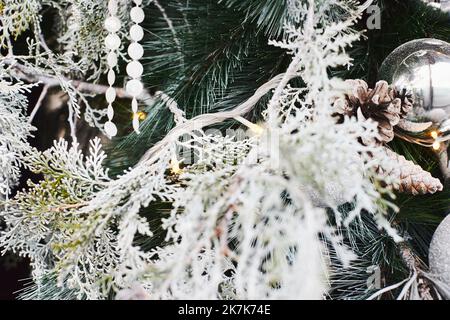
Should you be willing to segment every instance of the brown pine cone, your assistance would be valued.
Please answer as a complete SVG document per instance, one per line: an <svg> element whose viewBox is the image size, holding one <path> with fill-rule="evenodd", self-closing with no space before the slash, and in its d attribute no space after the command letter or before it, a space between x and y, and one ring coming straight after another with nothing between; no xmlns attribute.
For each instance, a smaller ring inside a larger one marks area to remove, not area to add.
<svg viewBox="0 0 450 320"><path fill-rule="evenodd" d="M428 172L424 170L419 166L408 160L404 157L385 147L382 147L385 154L391 161L388 167L378 167L379 173L392 178L398 182L392 187L400 192L408 193L413 195L424 194L432 194L443 190L443 186L439 179L435 178Z"/></svg>
<svg viewBox="0 0 450 320"><path fill-rule="evenodd" d="M394 127L412 110L412 101L404 97L400 97L393 87L388 85L386 81L378 81L373 89L369 88L365 81L357 79L358 80L347 80L346 83L350 84L350 88L345 94L343 98L339 98L334 101L334 107L337 114L357 117L367 119L369 118L377 122L380 136L377 143L386 143L390 141L394 138Z"/></svg>

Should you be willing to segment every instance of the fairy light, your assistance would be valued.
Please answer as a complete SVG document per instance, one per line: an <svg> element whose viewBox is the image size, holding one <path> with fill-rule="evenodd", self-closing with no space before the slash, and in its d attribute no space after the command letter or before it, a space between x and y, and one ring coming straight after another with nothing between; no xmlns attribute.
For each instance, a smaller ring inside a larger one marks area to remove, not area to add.
<svg viewBox="0 0 450 320"><path fill-rule="evenodd" d="M246 126L254 133L259 136L263 134L264 129L260 126L251 122L244 118L240 116L233 118Z"/></svg>
<svg viewBox="0 0 450 320"><path fill-rule="evenodd" d="M435 141L432 146L433 149L435 150L439 150L440 148L440 143L439 141Z"/></svg>
<svg viewBox="0 0 450 320"><path fill-rule="evenodd" d="M147 117L147 113L143 112L144 111L139 111L138 113L138 117L140 121L142 121L146 119Z"/></svg>
<svg viewBox="0 0 450 320"><path fill-rule="evenodd" d="M181 173L182 171L182 169L180 167L180 163L177 158L176 156L173 156L170 162L170 169L172 173L177 175Z"/></svg>
<svg viewBox="0 0 450 320"><path fill-rule="evenodd" d="M142 121L146 119L147 117L147 113L143 111L138 111L136 114L139 120ZM131 116L131 118L132 120L135 116L134 112Z"/></svg>
<svg viewBox="0 0 450 320"><path fill-rule="evenodd" d="M436 130L430 132L430 136L434 139L434 141L432 145L432 148L436 151L440 149L441 147L441 142L439 138L439 132Z"/></svg>

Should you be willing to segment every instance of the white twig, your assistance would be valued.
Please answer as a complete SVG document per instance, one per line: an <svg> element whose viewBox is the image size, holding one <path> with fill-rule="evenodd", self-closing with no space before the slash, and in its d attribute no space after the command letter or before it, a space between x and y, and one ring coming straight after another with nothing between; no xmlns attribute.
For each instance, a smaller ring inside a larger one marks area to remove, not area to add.
<svg viewBox="0 0 450 320"><path fill-rule="evenodd" d="M396 284L386 287L378 291L372 295L368 298L366 299L368 300L372 300L377 297L385 293L386 292L390 291L399 287L409 279L405 279L400 282Z"/></svg>
<svg viewBox="0 0 450 320"><path fill-rule="evenodd" d="M60 80L55 76L43 74L39 74L36 70L19 63L16 61L4 61L4 65L11 65L11 70L17 78L30 83L41 82L49 87L55 87L60 86ZM62 80L69 83L80 92L99 95L105 94L109 86L90 83L79 80L72 80L62 76ZM147 91L143 91L145 92L138 97L140 101L150 104L154 102L153 96ZM131 99L132 97L122 88L116 88L117 97L122 98Z"/></svg>
<svg viewBox="0 0 450 320"><path fill-rule="evenodd" d="M397 300L399 300L403 299L403 298L414 282L417 278L417 273L416 271L407 283L403 288L401 292L397 298Z"/></svg>
<svg viewBox="0 0 450 320"><path fill-rule="evenodd" d="M278 84L272 97L269 102L267 111L268 113L268 123L272 128L275 124L275 120L278 119L276 109L277 103L284 89L289 82L295 75L299 64L301 60L301 57L297 55L291 62L286 72L283 76Z"/></svg>
<svg viewBox="0 0 450 320"><path fill-rule="evenodd" d="M50 85L45 85L42 90L38 100L35 105L30 115L29 119L29 123L32 123L33 120L38 111L42 104L48 92L49 86Z"/></svg>
<svg viewBox="0 0 450 320"><path fill-rule="evenodd" d="M184 134L187 134L204 127L218 123L228 119L237 117L249 112L263 96L279 85L281 81L287 82L295 75L291 74L287 77L284 73L276 76L257 89L253 96L243 103L238 106L233 110L199 115L178 125L169 132L164 139L160 141L147 151L141 159L139 163L146 162L153 162L158 156L158 152L164 149L165 146L172 143L177 139Z"/></svg>
<svg viewBox="0 0 450 320"><path fill-rule="evenodd" d="M174 116L174 120L177 125L186 121L185 114L185 112L179 108L179 107L175 100L162 91L155 92L155 96L161 99L167 106L171 112Z"/></svg>

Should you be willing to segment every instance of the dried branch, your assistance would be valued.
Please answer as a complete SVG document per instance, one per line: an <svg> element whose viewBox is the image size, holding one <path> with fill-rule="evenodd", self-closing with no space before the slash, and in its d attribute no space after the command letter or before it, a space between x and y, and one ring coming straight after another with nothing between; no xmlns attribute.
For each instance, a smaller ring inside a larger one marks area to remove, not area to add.
<svg viewBox="0 0 450 320"><path fill-rule="evenodd" d="M60 86L61 81L55 76L39 73L34 69L19 63L15 60L9 59L11 60L4 60L3 63L10 66L10 71L14 76L23 81L31 83L40 83L45 84L48 88ZM109 86L87 82L80 80L74 80L66 77L62 77L62 81L70 82L79 92L98 95L105 94ZM144 91L138 98L141 101L147 104L151 104L154 100L153 96L148 91ZM116 88L116 93L119 98L131 99L133 97L128 94L124 88Z"/></svg>

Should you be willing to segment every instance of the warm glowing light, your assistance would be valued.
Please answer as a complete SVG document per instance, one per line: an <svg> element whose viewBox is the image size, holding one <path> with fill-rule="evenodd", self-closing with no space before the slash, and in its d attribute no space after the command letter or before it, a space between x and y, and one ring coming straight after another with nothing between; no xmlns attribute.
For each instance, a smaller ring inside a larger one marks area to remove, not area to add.
<svg viewBox="0 0 450 320"><path fill-rule="evenodd" d="M183 171L182 170L180 167L180 163L177 159L176 157L172 157L171 162L170 160L170 165L171 169L170 169L173 174L179 174Z"/></svg>
<svg viewBox="0 0 450 320"><path fill-rule="evenodd" d="M240 116L234 118L249 128L251 131L259 136L263 134L264 129L260 126L251 122L244 118Z"/></svg>
<svg viewBox="0 0 450 320"><path fill-rule="evenodd" d="M136 114L139 120L142 121L146 119L147 115L147 113L143 111L138 111ZM134 116L134 114L132 114L132 119Z"/></svg>
<svg viewBox="0 0 450 320"><path fill-rule="evenodd" d="M440 143L439 141L435 141L432 146L434 150L439 150L440 148Z"/></svg>
<svg viewBox="0 0 450 320"><path fill-rule="evenodd" d="M438 136L438 132L436 131L432 131L430 134L433 139L436 139Z"/></svg>
<svg viewBox="0 0 450 320"><path fill-rule="evenodd" d="M259 136L262 135L262 134L264 130L261 126L255 124L255 125L250 128L251 131L252 129L252 133L253 132L257 135Z"/></svg>
<svg viewBox="0 0 450 320"><path fill-rule="evenodd" d="M141 119L141 121L146 119L147 115L148 114L142 111L138 111L138 114L137 112L139 119L140 121Z"/></svg>

